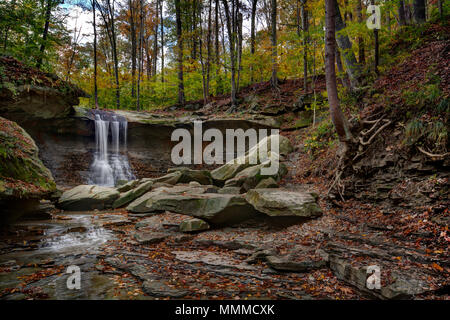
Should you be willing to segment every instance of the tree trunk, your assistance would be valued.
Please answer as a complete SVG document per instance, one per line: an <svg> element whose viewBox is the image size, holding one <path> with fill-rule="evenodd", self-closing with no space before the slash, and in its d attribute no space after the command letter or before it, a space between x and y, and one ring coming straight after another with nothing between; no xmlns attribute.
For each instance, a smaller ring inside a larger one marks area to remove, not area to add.
<svg viewBox="0 0 450 320"><path fill-rule="evenodd" d="M421 24L425 22L426 20L425 0L414 0L413 3L414 19L416 23Z"/></svg>
<svg viewBox="0 0 450 320"><path fill-rule="evenodd" d="M183 48L182 29L180 0L175 0L176 16L176 28L177 38L178 56L177 54L178 62L178 105L185 105L184 87L183 76Z"/></svg>
<svg viewBox="0 0 450 320"><path fill-rule="evenodd" d="M379 33L378 32L379 30L375 28L374 30L373 28L374 34L374 70L377 75L379 74L378 66L379 64L379 36L378 38ZM376 1L372 0L371 0L371 4L374 5ZM378 20L378 17L377 18Z"/></svg>
<svg viewBox="0 0 450 320"><path fill-rule="evenodd" d="M92 0L93 20L94 44L93 42L94 58L94 99L95 109L99 109L98 100L98 96L97 77L97 63L98 65L97 58L97 40L96 19L96 10L95 12L96 4L96 0Z"/></svg>
<svg viewBox="0 0 450 320"><path fill-rule="evenodd" d="M277 22L277 0L271 0L271 33L272 55L272 69L271 84L273 88L277 88L278 84L277 73Z"/></svg>
<svg viewBox="0 0 450 320"><path fill-rule="evenodd" d="M157 69L157 65L158 47L158 23L155 23L154 35L154 39L153 46L154 44L153 51L153 77L154 75L156 80ZM159 11L159 0L156 0L155 4L156 6L156 11L155 9L156 17L156 21L158 21Z"/></svg>
<svg viewBox="0 0 450 320"><path fill-rule="evenodd" d="M192 43L193 47L192 52L192 59L195 60L197 59L197 33L196 35L197 29L197 14L198 4L196 0L194 0L192 4Z"/></svg>
<svg viewBox="0 0 450 320"><path fill-rule="evenodd" d="M199 39L199 55L201 67L202 77L202 82L203 96L204 104L206 104L208 99L208 95L206 81L207 83L206 71L203 53L203 30L202 23L200 23L199 32L200 32ZM200 10L200 21L202 18L202 10Z"/></svg>
<svg viewBox="0 0 450 320"><path fill-rule="evenodd" d="M325 65L326 81L327 93L331 117L340 141L345 145L349 142L352 138L346 119L340 108L337 90L335 67L335 42L336 44L335 32L336 24L335 19L337 15L335 0L325 0L326 37L325 42Z"/></svg>
<svg viewBox="0 0 450 320"><path fill-rule="evenodd" d="M132 82L131 95L133 98L136 96L135 92L136 70L136 54L137 48L136 41L137 43L136 36L135 14L135 9L132 0L128 0L128 4L130 13L129 24L130 22L130 28L131 50L131 66Z"/></svg>
<svg viewBox="0 0 450 320"><path fill-rule="evenodd" d="M398 9L399 21L399 25L402 26L406 25L406 21L405 8L404 1L402 0L400 0L398 4Z"/></svg>
<svg viewBox="0 0 450 320"><path fill-rule="evenodd" d="M236 74L235 47L235 34L234 30L235 26L234 20L235 20L234 15L235 12L234 3L235 0L232 0L232 8L231 12L230 12L227 0L222 0L223 2L226 19L226 22L229 40L229 45L231 64L231 98L232 108L237 106L236 87L236 79L235 72Z"/></svg>
<svg viewBox="0 0 450 320"><path fill-rule="evenodd" d="M216 75L216 95L221 94L222 92L222 81L220 71L221 67L220 66L220 56L219 35L219 4L219 0L215 0L215 53Z"/></svg>
<svg viewBox="0 0 450 320"><path fill-rule="evenodd" d="M111 22L112 44L113 53L114 67L115 78L116 88L116 105L117 109L120 109L120 94L119 75L118 62L117 49L116 34L115 32L114 7L110 5L110 0L108 0L108 5L110 12Z"/></svg>
<svg viewBox="0 0 450 320"><path fill-rule="evenodd" d="M211 20L212 14L212 0L209 0L208 22L207 43L207 62L206 70L207 68L206 74L207 72L206 79L206 94L207 92L206 100L206 104L209 100L210 90L210 76L211 56L211 28L212 24Z"/></svg>
<svg viewBox="0 0 450 320"><path fill-rule="evenodd" d="M305 95L308 91L308 64L307 60L308 40L308 13L305 7L306 3L306 0L303 0L301 10L302 14L302 18L303 40L303 44L304 48L303 53L304 85L304 89Z"/></svg>
<svg viewBox="0 0 450 320"><path fill-rule="evenodd" d="M238 56L237 61L238 64L237 69L237 90L239 93L240 83L241 69L243 68L241 67L242 61L242 57L243 37L242 30L243 22L243 18L242 13L239 12L237 15L238 15L237 21L238 33L238 47L237 52Z"/></svg>
<svg viewBox="0 0 450 320"><path fill-rule="evenodd" d="M161 28L160 26L161 32L160 36L161 38L161 82L163 82L165 81L164 76L164 35L164 27L163 10L164 0L160 0L160 12Z"/></svg>
<svg viewBox="0 0 450 320"><path fill-rule="evenodd" d="M139 47L138 66L138 70L137 89L136 110L140 110L141 109L140 100L140 86L141 76L143 69L143 31L144 25L143 21L144 19L143 0L140 0L140 12L139 19L140 23L139 28Z"/></svg>
<svg viewBox="0 0 450 320"><path fill-rule="evenodd" d="M251 49L250 47L251 55L252 59L254 59L255 49L255 43L256 37L255 33L256 15L257 4L258 0L252 0L251 17L251 38L250 43ZM250 67L251 77L251 82L253 85L254 81L254 64L253 60Z"/></svg>
<svg viewBox="0 0 450 320"><path fill-rule="evenodd" d="M37 61L37 69L38 67L39 69L42 64L43 56L45 51L46 43L48 35L49 26L51 15L52 4L52 0L47 0L47 3L45 15L45 21L43 33L42 38L42 42L40 48L40 52Z"/></svg>
<svg viewBox="0 0 450 320"><path fill-rule="evenodd" d="M357 40L358 44L358 60L360 65L363 66L365 62L365 55L364 40L362 36L358 36ZM363 23L362 4L362 0L357 0L356 6L357 16L358 23L362 24Z"/></svg>
<svg viewBox="0 0 450 320"><path fill-rule="evenodd" d="M360 66L357 61L352 49L352 44L348 36L341 33L336 38L337 43L342 51L347 74L348 74L352 88L358 87L359 83L359 78L361 74ZM339 7L337 0L333 0L335 8L333 11L336 15L334 19L335 21L335 34L345 28L346 26L342 19L340 12Z"/></svg>

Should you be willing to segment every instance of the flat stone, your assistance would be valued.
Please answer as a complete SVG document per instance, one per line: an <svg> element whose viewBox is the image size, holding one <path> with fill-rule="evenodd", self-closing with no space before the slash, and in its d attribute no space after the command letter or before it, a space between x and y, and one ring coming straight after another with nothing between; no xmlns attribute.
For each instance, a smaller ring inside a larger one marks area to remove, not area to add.
<svg viewBox="0 0 450 320"><path fill-rule="evenodd" d="M255 267L242 262L240 260L234 259L222 254L198 250L200 251L174 251L171 253L175 254L176 259L182 261L192 263L200 263L227 268L233 268L247 270L254 270Z"/></svg>
<svg viewBox="0 0 450 320"><path fill-rule="evenodd" d="M151 296L158 297L162 297L181 298L188 295L188 291L180 289L174 288L168 285L162 280L148 280L143 282L142 288L144 292Z"/></svg>
<svg viewBox="0 0 450 320"><path fill-rule="evenodd" d="M288 256L283 257L270 255L266 257L267 264L272 268L279 271L292 272L305 272L321 268L326 266L326 261L320 260L316 261L312 260L298 261L294 261Z"/></svg>
<svg viewBox="0 0 450 320"><path fill-rule="evenodd" d="M136 232L134 235L134 239L140 244L153 244L161 242L166 239L169 235L168 233L156 232L145 232L141 231L143 232Z"/></svg>
<svg viewBox="0 0 450 320"><path fill-rule="evenodd" d="M110 208L115 199L119 198L119 192L114 188L92 185L81 185L64 192L58 202L58 206L62 209L72 211L79 211Z"/></svg>
<svg viewBox="0 0 450 320"><path fill-rule="evenodd" d="M245 197L248 202L253 205L255 209L270 216L276 216L315 217L322 215L322 212L320 208L317 204L316 199L311 193L303 192L295 192L278 189L268 188L266 189L253 189L248 191Z"/></svg>
<svg viewBox="0 0 450 320"><path fill-rule="evenodd" d="M256 215L255 209L247 203L243 196L239 195L235 195L214 193L203 193L208 189L204 186L195 188L190 186L178 186L171 188L160 188L150 191L134 201L126 209L132 212L159 212L166 211L188 215L205 220L209 223L218 224L230 224L246 220Z"/></svg>

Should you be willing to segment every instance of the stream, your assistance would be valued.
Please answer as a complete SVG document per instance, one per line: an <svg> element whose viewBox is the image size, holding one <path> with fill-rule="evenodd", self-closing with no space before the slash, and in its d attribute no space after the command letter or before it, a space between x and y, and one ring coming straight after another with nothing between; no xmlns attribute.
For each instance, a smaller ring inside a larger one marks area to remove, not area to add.
<svg viewBox="0 0 450 320"><path fill-rule="evenodd" d="M113 232L104 227L103 224L117 222L120 217L116 215L99 216L97 212L65 213L50 220L24 220L10 226L7 230L3 230L0 240L0 292L4 293L8 288L21 287L21 293L12 292L5 299L43 298L60 299L104 299L108 289L112 288L113 284L110 278L96 271L95 266L98 262L100 249L110 240L116 239ZM70 265L80 266L82 275L80 290L70 290L67 286L67 279L71 274L65 273Z"/></svg>

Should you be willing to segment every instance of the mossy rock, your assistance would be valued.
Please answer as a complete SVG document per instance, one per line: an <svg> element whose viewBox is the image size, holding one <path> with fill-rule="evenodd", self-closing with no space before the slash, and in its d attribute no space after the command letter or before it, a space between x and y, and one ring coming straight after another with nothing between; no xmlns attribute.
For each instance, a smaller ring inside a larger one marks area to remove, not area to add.
<svg viewBox="0 0 450 320"><path fill-rule="evenodd" d="M121 194L120 194L119 198L115 200L112 206L114 208L118 208L123 206L129 203L142 195L147 192L152 188L153 182L154 181L150 180L139 185L135 188L127 191Z"/></svg>
<svg viewBox="0 0 450 320"><path fill-rule="evenodd" d="M38 155L39 150L35 143L25 130L18 125L16 123L0 117L0 199L8 199L39 198L46 196L56 191L56 186L51 173L43 164Z"/></svg>

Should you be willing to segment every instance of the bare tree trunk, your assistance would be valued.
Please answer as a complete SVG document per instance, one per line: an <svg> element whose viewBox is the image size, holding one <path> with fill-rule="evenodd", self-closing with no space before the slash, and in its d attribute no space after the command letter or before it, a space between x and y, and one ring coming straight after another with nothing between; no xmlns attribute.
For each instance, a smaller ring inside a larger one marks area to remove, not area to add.
<svg viewBox="0 0 450 320"><path fill-rule="evenodd" d="M38 67L39 69L42 64L43 56L45 51L47 38L48 36L49 25L51 16L52 5L52 0L47 0L47 3L45 17L45 21L43 33L42 38L42 42L40 48L40 52L37 61L37 69Z"/></svg>
<svg viewBox="0 0 450 320"><path fill-rule="evenodd" d="M239 93L240 83L241 69L243 68L241 67L242 61L242 55L243 39L242 30L243 22L243 18L242 13L239 12L237 15L238 16L237 20L238 36L238 46L237 55L238 53L237 62L238 66L237 67L237 90Z"/></svg>
<svg viewBox="0 0 450 320"><path fill-rule="evenodd" d="M204 104L206 104L208 99L208 96L206 82L206 71L203 54L203 32L202 23L200 23L199 48L199 55L201 67L202 77L202 87ZM202 10L200 10L200 21L202 18Z"/></svg>
<svg viewBox="0 0 450 320"><path fill-rule="evenodd" d="M438 0L438 6L439 14L440 18L443 18L443 5L442 0Z"/></svg>
<svg viewBox="0 0 450 320"><path fill-rule="evenodd" d="M110 6L110 0L108 0L108 5L110 9L111 21L112 43L113 49L114 69L115 73L116 91L116 105L117 109L120 109L120 93L119 76L118 61L117 50L117 46L115 29L114 10L114 6Z"/></svg>
<svg viewBox="0 0 450 320"><path fill-rule="evenodd" d="M400 0L398 4L398 9L399 21L399 25L402 26L406 25L406 21L405 8L404 1L402 0Z"/></svg>
<svg viewBox="0 0 450 320"><path fill-rule="evenodd" d="M356 58L352 50L352 44L348 36L341 33L336 37L337 43L342 51L347 74L348 74L352 88L358 87L359 83L359 78L361 74L360 66L357 62ZM337 0L331 0L334 1L335 9L333 10L335 14L335 34L345 28L346 26L342 19L340 12L339 7Z"/></svg>
<svg viewBox="0 0 450 320"><path fill-rule="evenodd" d="M135 11L134 5L132 0L128 0L128 5L130 13L129 21L130 25L130 29L131 49L131 66L132 82L131 95L133 98L136 96L135 92L136 70L136 55L137 47L136 42L137 42L136 38Z"/></svg>
<svg viewBox="0 0 450 320"><path fill-rule="evenodd" d="M421 24L425 22L426 20L426 11L425 9L426 5L425 0L414 0L413 3L414 19L416 23Z"/></svg>
<svg viewBox="0 0 450 320"><path fill-rule="evenodd" d="M358 36L357 40L358 44L358 60L360 65L363 66L365 62L365 55L364 40L362 36ZM356 6L357 16L357 20L360 25L363 21L362 6L362 0L357 0Z"/></svg>
<svg viewBox="0 0 450 320"><path fill-rule="evenodd" d="M98 65L97 58L97 40L96 19L96 13L95 9L97 4L96 5L96 0L92 0L91 2L93 13L93 23L94 41L93 45L94 57L94 99L95 109L99 109L98 100L98 96L97 77L97 63Z"/></svg>
<svg viewBox="0 0 450 320"><path fill-rule="evenodd" d="M143 6L144 8L143 0L140 0L140 14L139 19L140 23L139 28L139 47L138 66L138 70L137 89L136 110L140 110L141 109L140 100L140 88L141 76L143 69L143 36L144 22L143 24L144 16L144 11Z"/></svg>
<svg viewBox="0 0 450 320"><path fill-rule="evenodd" d="M219 14L221 23L221 36L222 36L221 40L222 50L224 55L226 55L225 36L225 27L221 11ZM228 69L225 65L225 58L223 59L224 69L224 75L226 79L228 76ZM223 91L223 88L222 89Z"/></svg>
<svg viewBox="0 0 450 320"><path fill-rule="evenodd" d="M153 76L157 77L156 76L157 72L157 66L158 46L158 23L155 23L154 35L154 39L153 46L154 44L153 51ZM156 15L156 21L158 21L159 11L159 0L156 0L155 4L156 6L156 11L155 9Z"/></svg>
<svg viewBox="0 0 450 320"><path fill-rule="evenodd" d="M192 55L192 59L195 60L197 59L197 18L198 4L197 0L193 0L192 7L192 39L193 43Z"/></svg>
<svg viewBox="0 0 450 320"><path fill-rule="evenodd" d="M212 0L209 0L208 22L207 43L207 63L206 70L207 68L206 83L206 92L207 94L206 99L206 104L209 100L210 92L210 76L211 56L211 29L212 21L211 23L212 11Z"/></svg>
<svg viewBox="0 0 450 320"><path fill-rule="evenodd" d="M271 33L272 55L272 69L271 84L273 88L277 88L278 84L277 73L277 22L277 0L271 0Z"/></svg>
<svg viewBox="0 0 450 320"><path fill-rule="evenodd" d="M335 42L336 44L335 32L336 24L335 19L337 14L336 9L335 0L325 0L326 37L325 42L325 63L326 81L327 93L331 117L340 141L345 145L349 142L352 138L346 119L340 108L337 90L335 67Z"/></svg>
<svg viewBox="0 0 450 320"><path fill-rule="evenodd" d="M226 19L226 23L228 32L229 41L229 45L231 64L231 98L232 108L236 107L237 103L236 90L236 79L235 72L236 74L235 47L235 34L234 30L235 26L235 13L234 0L232 0L232 8L231 12L230 12L227 0L222 0L223 2Z"/></svg>
<svg viewBox="0 0 450 320"><path fill-rule="evenodd" d="M252 59L254 59L255 49L255 43L256 37L255 32L256 32L255 28L256 28L255 24L256 20L256 14L257 4L258 0L252 0L251 17L251 39L250 43L251 49L250 47ZM253 61L250 67L251 75L251 82L253 85L254 81L254 68Z"/></svg>
<svg viewBox="0 0 450 320"><path fill-rule="evenodd" d="M183 105L185 104L184 88L183 75L183 48L182 29L180 0L175 0L176 16L176 30L177 34L178 58L178 104Z"/></svg>
<svg viewBox="0 0 450 320"><path fill-rule="evenodd" d="M146 57L146 68L147 80L151 80L150 79L152 76L152 71L153 61L151 56L150 51L148 40L146 40L145 42L144 40L145 47L144 45Z"/></svg>
<svg viewBox="0 0 450 320"><path fill-rule="evenodd" d="M308 47L308 13L305 7L306 3L306 0L303 0L301 9L302 13L302 19L303 39L303 43L304 49L303 53L304 81L304 89L305 95L308 91L308 66L307 57L308 51L307 53Z"/></svg>
<svg viewBox="0 0 450 320"><path fill-rule="evenodd" d="M222 81L220 71L221 67L220 66L220 56L219 35L219 9L220 5L219 4L219 0L215 0L215 53L216 75L216 95L222 93Z"/></svg>
<svg viewBox="0 0 450 320"><path fill-rule="evenodd" d="M164 75L164 33L164 23L163 12L164 0L160 0L160 12L161 28L160 26L161 32L160 36L161 38L161 82L165 82Z"/></svg>
<svg viewBox="0 0 450 320"><path fill-rule="evenodd" d="M379 74L378 66L379 64L379 44L378 29L375 28L373 31L374 31L374 70L377 75ZM372 0L371 0L371 4L374 5L376 1Z"/></svg>

